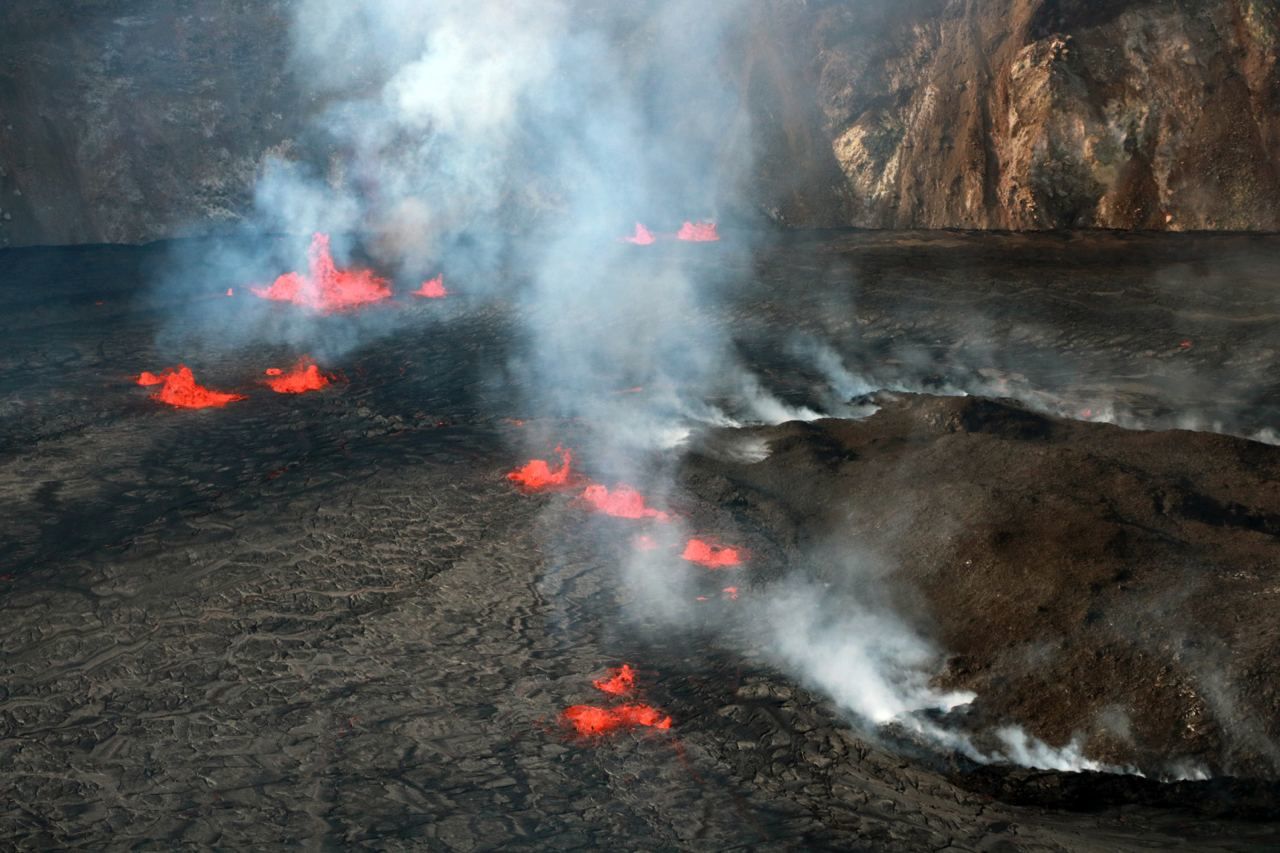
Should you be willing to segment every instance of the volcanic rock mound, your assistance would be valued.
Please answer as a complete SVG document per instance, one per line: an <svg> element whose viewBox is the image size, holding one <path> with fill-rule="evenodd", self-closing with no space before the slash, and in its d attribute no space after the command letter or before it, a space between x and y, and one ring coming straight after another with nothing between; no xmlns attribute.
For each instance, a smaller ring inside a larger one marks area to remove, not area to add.
<svg viewBox="0 0 1280 853"><path fill-rule="evenodd" d="M1276 692L1280 643L1280 449L1238 438L1180 431L1144 432L1041 416L1004 400L882 396L882 410L866 420L793 423L748 431L772 450L764 462L733 462L712 453L693 454L683 475L689 489L734 511L742 524L763 532L786 554L782 566L756 567L756 572L808 572L855 596L872 587L949 655L937 686L974 691L978 696L961 724L975 733L1014 723L1057 747L1079 738L1088 757L1158 776L1220 774L1274 776L1280 765L1280 698ZM859 555L852 570L850 561L823 558L834 553Z"/></svg>

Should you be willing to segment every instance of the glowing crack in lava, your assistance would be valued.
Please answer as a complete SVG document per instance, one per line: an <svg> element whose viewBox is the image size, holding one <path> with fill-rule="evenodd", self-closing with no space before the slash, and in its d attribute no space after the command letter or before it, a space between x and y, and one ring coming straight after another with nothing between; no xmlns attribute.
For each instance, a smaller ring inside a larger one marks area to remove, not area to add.
<svg viewBox="0 0 1280 853"><path fill-rule="evenodd" d="M739 566L743 560L739 549L718 545L694 538L689 540L681 556L686 560L713 570Z"/></svg>
<svg viewBox="0 0 1280 853"><path fill-rule="evenodd" d="M303 357L287 372L277 368L268 368L265 372L270 378L265 382L274 392L282 394L299 394L322 389L331 383L330 378L320 371L317 365L308 357Z"/></svg>
<svg viewBox="0 0 1280 853"><path fill-rule="evenodd" d="M667 521L671 517L667 513L648 507L645 498L632 487L625 485L618 485L611 491L603 485L592 484L583 491L580 497L594 511L611 516L630 519L652 518L658 521Z"/></svg>
<svg viewBox="0 0 1280 853"><path fill-rule="evenodd" d="M689 242L711 242L719 240L717 225L713 222L701 222L695 223L686 221L682 226L677 234L677 239Z"/></svg>
<svg viewBox="0 0 1280 853"><path fill-rule="evenodd" d="M444 298L449 294L443 283L443 275L441 274L431 279L424 281L420 287L416 290L412 291L412 295L432 299Z"/></svg>
<svg viewBox="0 0 1280 853"><path fill-rule="evenodd" d="M213 391L197 384L192 371L183 364L177 367L164 370L159 374L144 372L140 374L137 381L139 385L149 386L160 385L159 390L150 396L153 399L174 407L195 409L226 406L228 403L245 399L243 395Z"/></svg>
<svg viewBox="0 0 1280 853"><path fill-rule="evenodd" d="M269 288L251 288L254 295L269 300L290 302L323 313L345 311L390 298L392 294L388 281L365 269L340 270L335 265L331 254L329 236L322 233L315 233L308 253L309 272L306 276L296 272L281 274Z"/></svg>
<svg viewBox="0 0 1280 853"><path fill-rule="evenodd" d="M631 243L637 245L652 245L655 241L655 237L642 223L636 223L633 236L623 238L625 242Z"/></svg>
<svg viewBox="0 0 1280 853"><path fill-rule="evenodd" d="M532 492L542 491L565 486L570 479L572 456L572 452L557 445L556 451L561 457L561 466L553 470L547 461L539 459L531 460L522 467L506 474L507 479Z"/></svg>
<svg viewBox="0 0 1280 853"><path fill-rule="evenodd" d="M625 694L631 691L635 685L635 672L629 664L624 664L619 667L610 669L607 678L593 680L593 686L605 693L616 696Z"/></svg>
<svg viewBox="0 0 1280 853"><path fill-rule="evenodd" d="M613 708L607 708L589 705L577 705L569 707L562 712L563 721L573 727L580 736L586 737L603 735L619 729L645 727L668 731L672 725L672 719L651 706L642 704L628 704Z"/></svg>

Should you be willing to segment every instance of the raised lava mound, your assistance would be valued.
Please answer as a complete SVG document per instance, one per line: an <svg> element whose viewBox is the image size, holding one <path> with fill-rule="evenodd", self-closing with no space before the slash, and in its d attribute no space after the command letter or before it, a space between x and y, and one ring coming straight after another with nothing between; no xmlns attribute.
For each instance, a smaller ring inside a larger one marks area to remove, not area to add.
<svg viewBox="0 0 1280 853"><path fill-rule="evenodd" d="M872 586L910 623L949 655L937 684L974 691L978 697L959 724L976 733L1015 723L1056 747L1082 736L1087 757L1163 777L1196 767L1215 775L1276 777L1280 716L1280 448L1222 435L1180 431L1142 432L1039 415L1009 402L975 398L882 395L879 412L861 421L830 420L718 432L687 460L683 477L689 490L732 510L740 522L774 542L783 562L754 568L763 575L801 571L850 590ZM715 446L744 438L765 439L772 452L763 462L734 461ZM822 555L855 554L872 570L857 578L842 576L841 562Z"/></svg>

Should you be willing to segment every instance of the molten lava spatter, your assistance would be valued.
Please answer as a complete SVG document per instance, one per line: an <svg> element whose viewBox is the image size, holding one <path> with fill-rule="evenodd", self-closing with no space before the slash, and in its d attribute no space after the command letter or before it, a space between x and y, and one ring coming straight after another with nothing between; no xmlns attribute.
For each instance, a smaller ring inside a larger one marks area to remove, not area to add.
<svg viewBox="0 0 1280 853"><path fill-rule="evenodd" d="M553 470L547 461L539 459L532 460L520 468L508 473L506 477L528 491L541 491L565 486L570 481L572 452L557 445L556 451L561 457L561 466Z"/></svg>
<svg viewBox="0 0 1280 853"><path fill-rule="evenodd" d="M627 242L638 245L652 245L655 241L655 237L642 223L636 223L634 235L623 239Z"/></svg>
<svg viewBox="0 0 1280 853"><path fill-rule="evenodd" d="M740 565L742 561L742 557L738 549L714 544L695 538L688 541L681 557L686 560L713 570L732 567Z"/></svg>
<svg viewBox="0 0 1280 853"><path fill-rule="evenodd" d="M623 695L631 691L635 685L635 672L629 664L624 664L619 667L610 669L607 678L593 680L593 686L605 693L612 695Z"/></svg>
<svg viewBox="0 0 1280 853"><path fill-rule="evenodd" d="M287 373L278 368L269 368L264 372L270 377L265 383L276 393L287 394L298 394L321 389L329 385L331 381L309 357L303 357Z"/></svg>
<svg viewBox="0 0 1280 853"><path fill-rule="evenodd" d="M184 365L180 365L176 368L166 369L158 375L145 372L138 379L139 384L146 385L160 384L162 387L152 395L152 399L180 408L198 408L221 407L231 402L246 399L242 395L214 391L196 384L192 371Z"/></svg>
<svg viewBox="0 0 1280 853"><path fill-rule="evenodd" d="M713 222L701 222L695 223L686 221L677 234L678 240L693 242L710 242L719 240L717 225Z"/></svg>
<svg viewBox="0 0 1280 853"><path fill-rule="evenodd" d="M443 283L443 275L441 274L431 279L424 281L418 289L412 292L413 295L421 297L435 299L447 297L448 292Z"/></svg>
<svg viewBox="0 0 1280 853"><path fill-rule="evenodd" d="M618 485L612 491L603 485L593 484L586 488L580 496L594 511L612 516L631 519L651 518L660 521L667 521L670 517L667 513L648 507L645 498L632 487L625 485Z"/></svg>
<svg viewBox="0 0 1280 853"><path fill-rule="evenodd" d="M628 704L614 708L606 708L589 705L577 705L569 707L562 712L562 720L576 730L577 734L584 737L601 735L623 728L648 727L664 730L671 729L672 719L651 706L640 704Z"/></svg>
<svg viewBox="0 0 1280 853"><path fill-rule="evenodd" d="M251 288L254 294L265 299L290 302L324 313L349 310L392 297L388 281L365 269L339 270L332 259L328 234L316 233L308 252L309 270L308 275L293 272L282 275L268 288Z"/></svg>

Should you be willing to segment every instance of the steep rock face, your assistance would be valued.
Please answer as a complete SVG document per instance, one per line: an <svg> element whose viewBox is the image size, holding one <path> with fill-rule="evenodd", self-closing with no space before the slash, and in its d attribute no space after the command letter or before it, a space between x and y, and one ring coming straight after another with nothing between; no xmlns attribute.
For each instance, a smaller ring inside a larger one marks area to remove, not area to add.
<svg viewBox="0 0 1280 853"><path fill-rule="evenodd" d="M1280 227L1280 0L759 0L745 5L727 73L741 90L756 153L754 171L722 211L760 211L782 226L944 227L1034 229L1073 227L1272 230ZM249 207L261 165L272 154L309 159L323 172L340 155L307 130L319 106L288 65L290 0L248 3L243 0L34 0L0 9L0 245L143 241L238 221ZM620 41L642 67L644 47Z"/></svg>
<svg viewBox="0 0 1280 853"><path fill-rule="evenodd" d="M1272 229L1280 224L1280 84L1275 63L1280 34L1280 4L1272 0L1226 0L1200 3L1160 0L911 0L897 4L811 3L813 41L817 95L834 155L846 179L849 223L872 227Z"/></svg>
<svg viewBox="0 0 1280 853"><path fill-rule="evenodd" d="M302 99L287 73L286 2L247 3L230 0L199 0L61 3L38 0L0 10L0 246L38 243L141 242L237 220L249 205L260 164L271 153L286 150L303 128Z"/></svg>

